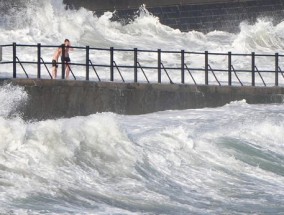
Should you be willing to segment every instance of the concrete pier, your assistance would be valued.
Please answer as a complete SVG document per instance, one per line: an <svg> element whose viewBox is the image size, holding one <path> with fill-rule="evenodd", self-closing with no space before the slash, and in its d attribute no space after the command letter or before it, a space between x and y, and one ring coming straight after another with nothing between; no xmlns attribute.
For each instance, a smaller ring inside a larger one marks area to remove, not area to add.
<svg viewBox="0 0 284 215"><path fill-rule="evenodd" d="M214 107L221 106L234 101L246 99L247 103L254 104L281 103L284 101L284 88L278 87L252 87L248 86L242 87L216 86L210 86L200 85L202 86L175 84L152 84L130 83L99 82L83 81L48 80L38 79L1 79L0 85L2 85L10 83L14 85L23 86L29 97L28 102L18 107L18 111L22 113L25 119L33 119L38 120L77 116L83 116L100 112L112 112L120 114L144 114L158 111L169 110L178 110L195 108Z"/></svg>

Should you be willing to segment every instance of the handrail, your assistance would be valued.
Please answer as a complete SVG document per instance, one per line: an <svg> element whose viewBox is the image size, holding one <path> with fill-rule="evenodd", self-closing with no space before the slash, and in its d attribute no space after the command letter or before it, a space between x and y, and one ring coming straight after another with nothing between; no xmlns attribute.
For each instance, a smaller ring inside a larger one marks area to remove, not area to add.
<svg viewBox="0 0 284 215"><path fill-rule="evenodd" d="M141 65L138 61L137 63L139 67L142 71L142 72L144 75L144 76L148 83L150 83Z"/></svg>
<svg viewBox="0 0 284 215"><path fill-rule="evenodd" d="M29 77L21 62L17 56L15 58L17 59L20 64L20 66L21 66L23 70L26 75L27 78L29 78Z"/></svg>
<svg viewBox="0 0 284 215"><path fill-rule="evenodd" d="M195 80L188 67L187 64L184 64L185 67L189 73L195 85L197 85L196 81Z"/></svg>
<svg viewBox="0 0 284 215"><path fill-rule="evenodd" d="M70 71L74 79L75 81L76 79L76 78L70 66L69 67L69 63L66 63L66 64Z"/></svg>
<svg viewBox="0 0 284 215"><path fill-rule="evenodd" d="M122 81L125 82L125 81L120 71L118 66L114 60L113 62L119 73L121 78L122 78Z"/></svg>
<svg viewBox="0 0 284 215"><path fill-rule="evenodd" d="M212 73L215 78L215 79L218 83L220 87L221 85L214 72L214 71L210 65L208 63L208 66Z"/></svg>
<svg viewBox="0 0 284 215"><path fill-rule="evenodd" d="M171 79L167 71L162 62L161 61L161 65L163 68L171 84L175 84L174 83Z"/></svg>
<svg viewBox="0 0 284 215"><path fill-rule="evenodd" d="M101 81L101 80L98 74L97 73L97 72L91 60L89 60L89 62L91 65L99 81L100 83Z"/></svg>
<svg viewBox="0 0 284 215"><path fill-rule="evenodd" d="M73 69L72 65L76 65L76 69L79 67L85 67L86 71L86 80L89 80L89 67L92 67L99 81L101 81L100 72L98 68L102 69L109 68L110 70L110 80L113 81L113 70L115 66L123 82L128 81L123 76L120 70L127 69L127 71L133 69L134 75L134 82L137 82L137 69L141 69L143 75L148 83L152 82L152 76L147 76L144 70L152 70L158 72L158 83L162 83L161 78L161 71L164 70L170 83L174 83L170 74L167 70L180 70L181 84L184 84L184 74L186 69L195 85L197 85L195 74L193 71L197 71L204 75L205 79L205 84L209 86L208 79L208 71L210 70L220 87L223 82L218 80L218 75L222 72L228 72L228 85L232 85L232 79L231 72L233 72L239 83L244 86L239 77L240 73L251 74L252 86L255 86L255 73L257 72L260 78L261 79L257 79L258 85L262 81L265 87L270 85L265 82L263 74L274 74L275 80L274 85L278 87L278 73L280 72L284 79L284 74L279 66L281 61L282 64L284 55L276 53L274 54L257 54L253 52L251 53L218 53L205 51L205 52L186 51L182 50L182 55L180 51L160 50L162 49L154 50L143 50L135 48L133 49L112 48L83 47L75 46L71 48L86 50L86 59L84 62L80 62L64 64L61 63L62 67L67 66L75 80L77 79L72 70ZM41 56L41 49L52 48L59 47L56 45L43 45L39 44L35 45L19 44L14 43L12 44L8 44L0 45L2 47L12 47L12 56L9 60L5 55L5 49L3 49L3 54L5 61L0 62L0 66L8 64L13 64L12 71L13 69L13 78L17 78L17 64L20 64L27 78L30 78L24 67L24 64L37 64L37 70L38 78L41 78L41 64L43 64L49 75L52 78L51 72L49 70L48 65ZM37 50L37 57L32 58L38 60L26 61L20 61L17 55L17 47L21 47L21 49L25 49L25 47L31 47ZM89 50L98 51L104 51L109 52L110 60L106 63L93 64L89 54ZM132 64L123 65L123 63L117 63L114 61L116 52L134 52L134 63ZM275 66L271 69L258 69L255 65L256 58L261 56L268 57L275 60ZM251 67L244 67L236 70L232 64L232 56L244 57L251 56ZM211 66L208 64L210 57L215 55L220 56L228 56L228 68L221 68L213 62ZM179 62L173 62L171 66L166 66L162 63L161 54L165 55L169 53L172 54L179 54L180 58ZM144 52L147 53L151 53L151 56L155 57L154 53L158 54L156 59L158 63L154 65L151 63L147 65L142 60L138 61L139 55ZM188 62L195 58L190 58L185 61L186 55L194 55L205 60L205 68L202 66L203 62L199 63L200 67L190 67ZM162 82L168 82L165 78Z"/></svg>
<svg viewBox="0 0 284 215"><path fill-rule="evenodd" d="M281 74L284 79L284 73L278 65L278 72L279 70Z"/></svg>
<svg viewBox="0 0 284 215"><path fill-rule="evenodd" d="M52 75L51 75L49 70L48 67L47 67L45 62L44 62L43 58L40 58L43 63L45 67L48 72L49 75L51 79L53 79Z"/></svg>
<svg viewBox="0 0 284 215"><path fill-rule="evenodd" d="M259 75L264 85L265 87L266 85L266 84L264 80L257 67L255 65L255 68Z"/></svg>
<svg viewBox="0 0 284 215"><path fill-rule="evenodd" d="M241 85L242 87L243 85L243 84L239 78L234 67L233 66L232 64L231 67L233 70L236 77Z"/></svg>

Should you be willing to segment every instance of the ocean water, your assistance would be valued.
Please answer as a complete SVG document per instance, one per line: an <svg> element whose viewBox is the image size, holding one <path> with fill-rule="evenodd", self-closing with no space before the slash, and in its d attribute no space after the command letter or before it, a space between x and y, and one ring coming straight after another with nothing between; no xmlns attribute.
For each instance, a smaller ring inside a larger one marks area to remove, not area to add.
<svg viewBox="0 0 284 215"><path fill-rule="evenodd" d="M1 17L0 24L1 33L0 37L1 45L7 45L12 43L33 45L37 44L59 46L66 38L70 39L72 46L79 47L89 46L95 48L101 48L108 49L112 46L116 49L126 49L130 51L114 51L114 61L121 66L133 66L133 48L140 50L156 51L160 49L164 51L172 51L201 52L218 53L249 54L253 51L257 54L268 54L273 55L278 52L281 56L284 45L284 22L274 25L270 17L259 19L252 25L248 24L245 20L235 27L241 30L236 34L216 30L206 34L196 31L182 32L178 29L174 29L161 24L158 17L153 16L142 6L134 21L127 25L116 22L110 22L113 12L107 12L99 18L94 13L83 8L77 11L71 10L66 10L61 0L18 0L14 3L2 0L0 12ZM17 55L20 61L28 61L37 62L37 47L17 47ZM109 51L90 50L90 58L93 64L109 65L110 59ZM157 67L157 52L138 52L138 60L142 66ZM163 52L161 58L165 67L180 68L181 53L167 53ZM268 57L262 57L258 56L255 63L259 71L275 71L275 61L274 56ZM232 64L236 70L251 70L251 56L236 56L232 56ZM203 54L196 55L187 53L185 57L185 62L189 68L204 68L205 59ZM228 60L226 55L209 55L209 64L214 69L227 70ZM70 54L72 63L85 64L85 49L75 48ZM56 47L48 47L41 50L42 59L47 63L50 63ZM12 64L0 64L0 77L12 77ZM85 67L73 65L72 69L77 79L85 79ZM110 78L108 67L96 67L100 78L107 82ZM174 83L181 83L180 70L168 69L168 73ZM197 84L204 84L204 71L192 70L192 74ZM133 69L120 68L123 78L129 82L133 82ZM149 81L157 83L157 69L144 69ZM238 76L244 85L251 85L251 75L247 72L239 72ZM3 61L12 61L12 47L2 47ZM25 69L30 77L37 77L37 65L25 64ZM274 85L275 78L273 73L262 73L263 79L268 86ZM218 79L222 85L227 85L228 76L227 72L215 72ZM210 71L209 76L209 84L219 85ZM17 69L17 77L26 77L22 69L18 64ZM185 83L192 84L194 83L189 74L185 73ZM90 68L90 80L98 81L95 72ZM143 74L139 69L138 78L139 82L147 82ZM42 78L50 78L46 69L42 64ZM260 76L256 74L256 86L264 86ZM163 71L162 76L162 83L169 83L169 79ZM234 74L232 78L233 85L241 86L237 78ZM114 76L115 81L123 81L116 69ZM284 72L284 57L280 56L279 65ZM284 86L284 78L280 76L279 85ZM51 64L48 64L49 69L51 72Z"/></svg>
<svg viewBox="0 0 284 215"><path fill-rule="evenodd" d="M129 116L106 112L91 115L41 121L24 121L16 108L28 101L28 96L22 87L6 85L0 88L0 214L18 215L55 214L74 214L78 215L101 214L145 215L168 214L239 214L284 214L284 104L250 105L244 101L236 101L221 107L178 111L171 110L142 115ZM205 34L196 31L184 32L162 25L158 18L148 13L142 13L128 25L108 21L113 13L107 12L100 18L82 7L79 11L67 10L60 0L22 0L15 4L1 0L0 40L2 44L35 44L39 43L47 45L61 44L65 38L69 38L74 46L81 46L127 48L200 51L249 53L253 51L257 53L281 53L283 48L283 39L284 22L275 25L268 19L258 20L254 25L249 25L244 22L240 23L240 33L236 34L216 31ZM36 58L34 50L23 48L18 52L21 59L32 60ZM85 55L78 49L74 49L70 56L73 62L83 61ZM107 54L94 51L91 56L96 62L106 62ZM116 54L116 62L130 63L130 53ZM139 56L142 63L155 64L155 56L147 54ZM241 68L249 65L249 59L236 58L233 64ZM1 77L10 77L10 65L0 65ZM178 55L163 56L163 60L169 65L175 65ZM261 67L274 65L268 57L257 63ZM43 59L51 59L54 49L43 50ZM11 48L3 48L3 59L8 60L11 56ZM210 60L221 67L227 59L215 58ZM151 80L155 81L155 71L147 71ZM74 66L74 70L80 78L80 68ZM196 58L192 64L200 64L203 60ZM123 71L126 78L130 79L130 71ZM29 74L33 74L33 67L27 67ZM101 75L107 76L109 72L101 70ZM247 80L245 74L242 79Z"/></svg>

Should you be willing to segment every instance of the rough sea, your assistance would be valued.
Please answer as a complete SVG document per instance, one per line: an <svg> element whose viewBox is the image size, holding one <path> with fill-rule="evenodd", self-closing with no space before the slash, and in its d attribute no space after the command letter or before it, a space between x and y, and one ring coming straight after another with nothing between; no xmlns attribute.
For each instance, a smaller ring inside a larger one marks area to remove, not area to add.
<svg viewBox="0 0 284 215"><path fill-rule="evenodd" d="M183 110L171 110L141 115L123 115L107 112L84 116L36 121L22 120L21 113L17 112L17 106L28 100L28 94L21 87L6 85L0 87L0 214L17 215L36 215L40 214L53 215L105 215L109 214L122 215L156 215L160 214L177 215L233 215L260 214L279 215L284 214L284 104L252 105L243 100L232 102L221 107ZM183 32L161 24L159 18L143 11L128 25L109 21L113 12L107 12L100 17L83 8L76 10L66 10L61 0L21 0L20 4L0 0L0 46L13 43L24 44L60 45L67 37L74 46L88 46L102 48L134 48L150 50L199 51L249 53L253 52L265 54L283 53L284 41L284 21L274 26L270 19L260 19L250 26L245 21L240 23L238 33L215 31L205 34L197 31ZM36 60L35 50L23 47L17 54L22 60ZM94 51L91 55L95 62L109 62L106 52ZM234 58L234 63L239 69L250 65L250 58ZM116 61L130 64L133 60L128 53L117 53ZM84 62L84 53L78 49L70 53L72 61ZM0 77L12 77L11 65L0 65ZM180 57L174 55L162 55L165 64L174 66ZM273 68L274 62L264 57L257 63L260 68ZM155 64L155 55L140 55L141 62ZM227 61L222 57L210 58L210 63L221 66ZM9 60L12 54L11 46L3 49L3 60ZM50 62L54 49L43 50L43 58ZM79 78L85 73L74 65L73 70ZM150 79L155 81L156 75L154 71L147 71ZM129 82L133 75L128 71L122 71ZM190 65L203 64L203 60L196 58ZM108 77L108 70L102 70L100 75ZM249 76L243 75L242 79L249 84ZM36 76L32 68L27 67L30 74ZM266 76L266 81L273 80L273 76ZM196 73L197 80L203 81ZM172 71L171 76L178 79ZM284 83L281 78L280 85Z"/></svg>

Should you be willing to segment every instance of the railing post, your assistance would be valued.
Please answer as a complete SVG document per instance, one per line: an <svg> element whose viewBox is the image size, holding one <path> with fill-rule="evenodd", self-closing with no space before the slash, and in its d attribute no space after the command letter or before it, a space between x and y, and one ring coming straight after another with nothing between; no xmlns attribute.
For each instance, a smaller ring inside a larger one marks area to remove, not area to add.
<svg viewBox="0 0 284 215"><path fill-rule="evenodd" d="M134 82L136 83L138 80L138 71L137 67L138 61L138 55L137 48L134 48Z"/></svg>
<svg viewBox="0 0 284 215"><path fill-rule="evenodd" d="M39 42L37 45L37 62L38 60L37 69L37 78L40 79L41 77L41 45Z"/></svg>
<svg viewBox="0 0 284 215"><path fill-rule="evenodd" d="M278 86L279 82L278 83L279 80L278 79L279 65L279 54L277 53L275 53L275 86Z"/></svg>
<svg viewBox="0 0 284 215"><path fill-rule="evenodd" d="M2 61L2 46L0 44L0 61Z"/></svg>
<svg viewBox="0 0 284 215"><path fill-rule="evenodd" d="M65 44L62 44L61 48L62 50L62 55L61 59L62 65L62 79L65 79L65 64L64 60L65 56Z"/></svg>
<svg viewBox="0 0 284 215"><path fill-rule="evenodd" d="M110 81L114 81L114 69L113 65L114 57L114 48L112 47L110 47Z"/></svg>
<svg viewBox="0 0 284 215"><path fill-rule="evenodd" d="M158 83L161 83L161 49L158 49Z"/></svg>
<svg viewBox="0 0 284 215"><path fill-rule="evenodd" d="M255 54L253 51L251 55L252 59L252 66L251 64L252 68L252 86L255 86Z"/></svg>
<svg viewBox="0 0 284 215"><path fill-rule="evenodd" d="M207 80L209 80L208 75L208 51L205 51L205 85L208 85L209 81Z"/></svg>
<svg viewBox="0 0 284 215"><path fill-rule="evenodd" d="M13 43L13 78L16 78L16 43Z"/></svg>
<svg viewBox="0 0 284 215"><path fill-rule="evenodd" d="M181 50L181 83L184 84L185 82L185 73L184 75L185 67L185 60L184 56L185 58L185 54L184 50Z"/></svg>
<svg viewBox="0 0 284 215"><path fill-rule="evenodd" d="M89 46L86 46L86 80L89 80Z"/></svg>
<svg viewBox="0 0 284 215"><path fill-rule="evenodd" d="M232 66L231 59L231 52L228 52L228 85L231 86L232 84L232 79L231 66Z"/></svg>

